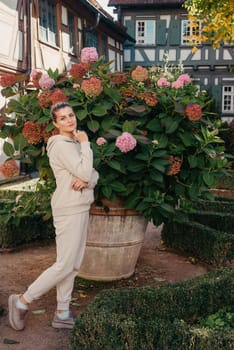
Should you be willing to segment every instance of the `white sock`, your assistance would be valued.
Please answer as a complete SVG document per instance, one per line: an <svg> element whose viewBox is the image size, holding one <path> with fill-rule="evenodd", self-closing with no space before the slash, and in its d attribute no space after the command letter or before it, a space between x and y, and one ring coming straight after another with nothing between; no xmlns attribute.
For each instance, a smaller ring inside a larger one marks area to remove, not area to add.
<svg viewBox="0 0 234 350"><path fill-rule="evenodd" d="M65 311L61 313L57 313L57 317L62 320L69 318L69 310L65 310Z"/></svg>
<svg viewBox="0 0 234 350"><path fill-rule="evenodd" d="M19 298L18 299L16 303L17 308L25 310L28 310L28 306L21 302Z"/></svg>

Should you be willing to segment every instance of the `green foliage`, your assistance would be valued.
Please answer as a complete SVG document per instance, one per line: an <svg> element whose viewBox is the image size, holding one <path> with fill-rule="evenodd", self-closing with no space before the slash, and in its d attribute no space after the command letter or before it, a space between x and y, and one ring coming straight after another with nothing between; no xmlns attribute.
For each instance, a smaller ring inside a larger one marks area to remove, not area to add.
<svg viewBox="0 0 234 350"><path fill-rule="evenodd" d="M12 137L13 145L6 141L3 147L9 159L18 159L37 168L41 180L35 195L35 201L42 200L49 212L50 197L55 185L46 152L46 144L48 139L55 131L50 119L50 108L52 101L52 94L60 93L72 105L77 116L79 129L85 130L89 136L94 154L94 165L100 176L95 192L95 200L100 203L105 198L111 201L119 197L125 201L127 208L139 210L147 220L152 220L156 225L168 221L175 215L181 215L177 208L180 202L180 209L183 210L183 204L196 198L210 196L209 189L225 171L229 164L224 152L224 145L219 135L219 121L210 111L210 100L208 95L203 92L198 92L188 75L183 73L181 66L171 67L166 59L164 68L153 67L148 70L138 67L127 73L110 73L110 63L105 63L101 57L97 62L92 63L82 77L77 78L69 74L61 76L50 69L47 74L55 80L55 85L49 89L39 89L37 83L35 91L23 95L22 86L19 100L11 100L3 114L15 112L15 117L3 125L1 132L3 138ZM94 77L99 79L102 85L97 90L94 96L90 96L82 87L82 83ZM116 146L116 139L126 133L137 143L130 149L124 150ZM24 129L27 121L40 128L27 134ZM25 214L33 213L34 207L33 200L24 209ZM167 86L159 84L161 78L167 80ZM10 87L10 90L17 92L17 83ZM186 112L191 106L195 106L195 112ZM135 72L139 71L144 77L139 79ZM180 81L180 87L174 87ZM20 213L23 208L18 206ZM105 141L100 144L100 138Z"/></svg>
<svg viewBox="0 0 234 350"><path fill-rule="evenodd" d="M173 248L191 255L195 258L206 262L207 263L222 266L226 264L234 258L234 217L233 212L234 200L223 198L208 200L197 200L192 203L192 207L188 207L188 218L168 223L164 225L162 233L162 239L167 246Z"/></svg>
<svg viewBox="0 0 234 350"><path fill-rule="evenodd" d="M77 320L75 326L72 331L69 349L96 350L102 349L127 350L145 350L147 344L147 349L174 349L178 350L183 349L232 350L234 335L233 330L225 330L209 329L205 331L196 324L201 318L205 318L223 308L231 307L233 313L234 298L233 285L234 270L230 268L212 272L185 282L159 287L129 288L103 291L99 294L95 301L88 306Z"/></svg>
<svg viewBox="0 0 234 350"><path fill-rule="evenodd" d="M234 18L234 5L233 0L209 0L205 1L201 0L185 0L184 7L188 10L191 20L199 20L203 23L202 31L198 37L194 36L192 41L198 44L201 42L211 42L215 48L219 47L222 41L223 42L232 44L234 40L233 34L234 32L233 28Z"/></svg>
<svg viewBox="0 0 234 350"><path fill-rule="evenodd" d="M215 313L210 315L204 319L201 319L199 322L201 326L212 328L226 329L227 330L234 329L234 313L232 312L230 307L226 307L228 308L223 308L219 310Z"/></svg>

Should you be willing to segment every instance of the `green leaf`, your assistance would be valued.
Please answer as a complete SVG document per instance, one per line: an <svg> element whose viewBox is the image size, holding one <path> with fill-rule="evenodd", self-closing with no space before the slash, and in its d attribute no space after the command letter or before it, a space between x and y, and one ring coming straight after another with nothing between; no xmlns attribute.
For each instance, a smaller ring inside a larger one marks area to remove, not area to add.
<svg viewBox="0 0 234 350"><path fill-rule="evenodd" d="M4 338L3 343L4 344L20 344L20 342L12 339L6 338Z"/></svg>
<svg viewBox="0 0 234 350"><path fill-rule="evenodd" d="M112 127L116 125L114 124L117 124L117 118L113 116L106 116L101 123L101 126L105 132L106 131L108 130Z"/></svg>
<svg viewBox="0 0 234 350"><path fill-rule="evenodd" d="M157 132L162 132L163 130L162 126L160 122L160 120L155 118L156 119L152 119L146 126L149 130Z"/></svg>
<svg viewBox="0 0 234 350"><path fill-rule="evenodd" d="M168 139L167 135L163 134L162 134L157 138L158 142L158 148L164 148L166 147L168 143Z"/></svg>
<svg viewBox="0 0 234 350"><path fill-rule="evenodd" d="M165 132L168 134L170 134L174 132L178 127L179 125L179 121L173 120L171 122L167 123L166 124Z"/></svg>
<svg viewBox="0 0 234 350"><path fill-rule="evenodd" d="M115 181L112 183L110 184L112 185L110 185L112 189L118 192L125 192L126 190L126 188L121 182Z"/></svg>
<svg viewBox="0 0 234 350"><path fill-rule="evenodd" d="M103 185L102 190L102 192L104 196L108 199L110 198L112 194L112 190L110 186L106 186L104 187Z"/></svg>
<svg viewBox="0 0 234 350"><path fill-rule="evenodd" d="M193 155L189 155L188 158L189 164L191 168L193 168L197 167L198 163L198 161L197 157Z"/></svg>
<svg viewBox="0 0 234 350"><path fill-rule="evenodd" d="M153 154L153 156L157 158L161 158L162 156L167 155L167 151L165 150L156 150Z"/></svg>
<svg viewBox="0 0 234 350"><path fill-rule="evenodd" d="M37 122L39 124L43 124L48 122L52 119L51 118L47 116L44 116L40 118L39 119Z"/></svg>
<svg viewBox="0 0 234 350"><path fill-rule="evenodd" d="M136 172L136 173L141 171L145 169L145 164L143 162L131 161L127 166L128 170L132 172Z"/></svg>
<svg viewBox="0 0 234 350"><path fill-rule="evenodd" d="M46 126L46 131L49 132L53 130L55 128L53 124L51 123Z"/></svg>
<svg viewBox="0 0 234 350"><path fill-rule="evenodd" d="M25 151L29 156L36 157L40 155L41 153L41 149L38 148L32 145L28 146L25 150Z"/></svg>
<svg viewBox="0 0 234 350"><path fill-rule="evenodd" d="M109 161L108 162L108 166L109 166L114 169L122 173L125 173L125 171L119 162L113 159Z"/></svg>
<svg viewBox="0 0 234 350"><path fill-rule="evenodd" d="M18 134L14 139L14 145L15 149L20 151L24 149L23 148L27 145L27 141L22 134Z"/></svg>
<svg viewBox="0 0 234 350"><path fill-rule="evenodd" d="M155 161L151 161L153 162L151 163L154 169L158 170L160 172L164 173L165 171L165 166L161 164L160 165L160 160L153 160Z"/></svg>
<svg viewBox="0 0 234 350"><path fill-rule="evenodd" d="M115 103L118 103L121 99L122 96L121 95L119 91L105 87L104 90L105 94L109 96Z"/></svg>
<svg viewBox="0 0 234 350"><path fill-rule="evenodd" d="M79 121L80 119L80 121L86 118L88 114L87 110L85 109L80 109L76 111L76 114Z"/></svg>
<svg viewBox="0 0 234 350"><path fill-rule="evenodd" d="M183 143L186 147L191 146L193 144L192 139L193 139L191 133L184 131L179 133L178 134L178 135Z"/></svg>
<svg viewBox="0 0 234 350"><path fill-rule="evenodd" d="M163 184L164 180L163 175L157 171L152 171L150 175L151 179L156 182L158 183Z"/></svg>
<svg viewBox="0 0 234 350"><path fill-rule="evenodd" d="M122 128L123 132L127 132L132 133L135 131L136 127L136 122L134 121L127 121L129 120L125 121Z"/></svg>
<svg viewBox="0 0 234 350"><path fill-rule="evenodd" d="M12 144L6 141L4 141L3 148L5 154L9 157L13 157L15 152L15 150Z"/></svg>
<svg viewBox="0 0 234 350"><path fill-rule="evenodd" d="M131 106L125 109L125 111L127 114L136 116L141 113L145 112L146 108L144 105L137 105L135 106Z"/></svg>
<svg viewBox="0 0 234 350"><path fill-rule="evenodd" d="M180 114L183 114L184 113L184 109L183 105L182 105L179 103L175 103L175 111Z"/></svg>
<svg viewBox="0 0 234 350"><path fill-rule="evenodd" d="M90 120L92 121L88 121L87 124L87 125L89 129L90 130L95 133L100 127L100 126L99 122L98 122L94 120Z"/></svg>
<svg viewBox="0 0 234 350"><path fill-rule="evenodd" d="M17 100L13 99L11 99L8 104L8 108L13 112L25 115L26 114L28 114L27 108L26 110L23 105Z"/></svg>
<svg viewBox="0 0 234 350"><path fill-rule="evenodd" d="M96 116L103 116L107 114L107 111L104 105L98 104L100 105L96 105L91 111L92 114Z"/></svg>
<svg viewBox="0 0 234 350"><path fill-rule="evenodd" d="M202 176L204 181L206 184L206 185L210 187L214 185L215 183L215 179L214 175L208 172L203 172Z"/></svg>

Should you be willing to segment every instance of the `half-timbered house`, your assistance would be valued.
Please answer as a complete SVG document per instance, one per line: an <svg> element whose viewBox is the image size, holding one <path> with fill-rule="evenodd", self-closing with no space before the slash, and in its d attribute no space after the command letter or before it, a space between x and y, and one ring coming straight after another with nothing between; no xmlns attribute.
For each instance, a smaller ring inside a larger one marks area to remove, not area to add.
<svg viewBox="0 0 234 350"><path fill-rule="evenodd" d="M135 44L126 41L124 48L124 62L126 70L132 66L140 65L149 67L156 65L163 65L164 54L168 52L170 64L177 64L181 61L185 69L194 79L196 84L202 89L208 90L216 102L217 109L224 119L231 120L234 118L234 45L223 43L219 49L213 49L209 43L199 45L198 49L194 54L192 51L193 43L188 38L194 30L200 30L199 21L195 27L189 23L186 10L183 6L184 0L109 0L109 6L113 6L117 15L117 19L127 27L128 34L136 39Z"/></svg>

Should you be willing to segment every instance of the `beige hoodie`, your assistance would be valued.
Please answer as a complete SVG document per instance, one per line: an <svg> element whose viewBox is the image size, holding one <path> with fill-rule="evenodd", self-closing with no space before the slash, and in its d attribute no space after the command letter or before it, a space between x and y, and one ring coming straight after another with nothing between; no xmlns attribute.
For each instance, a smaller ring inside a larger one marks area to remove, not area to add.
<svg viewBox="0 0 234 350"><path fill-rule="evenodd" d="M68 137L60 135L56 135L49 138L47 146L47 150L49 158L50 165L53 171L56 181L56 189L52 197L51 203L53 215L55 216L66 215L70 215L89 210L91 204L94 200L93 189L98 181L98 173L93 168L93 156L89 141L80 143ZM72 180L77 177L88 183L88 187L80 191L75 191L72 187Z"/></svg>

